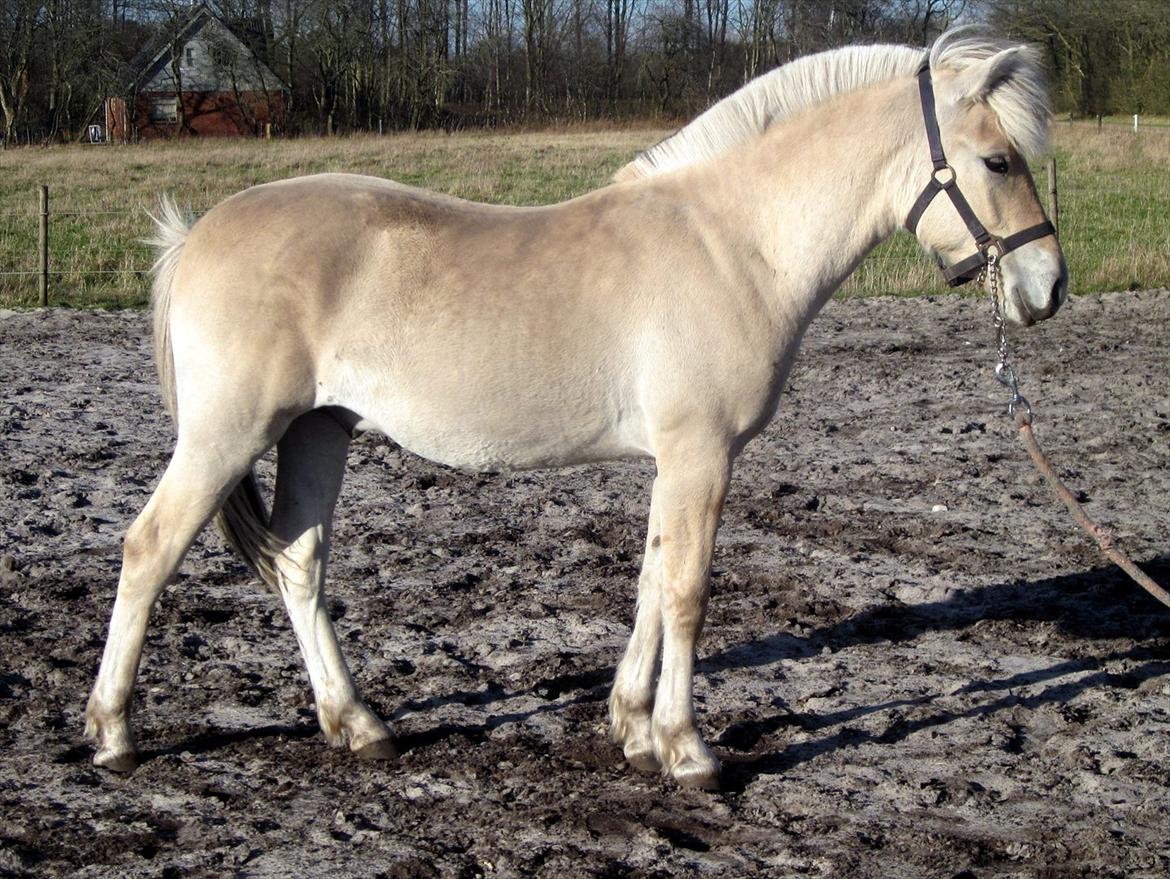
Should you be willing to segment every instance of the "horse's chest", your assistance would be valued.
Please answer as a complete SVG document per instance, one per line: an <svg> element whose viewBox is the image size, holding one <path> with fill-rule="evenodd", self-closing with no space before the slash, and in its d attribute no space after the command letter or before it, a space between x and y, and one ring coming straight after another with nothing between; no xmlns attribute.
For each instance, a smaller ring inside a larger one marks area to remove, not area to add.
<svg viewBox="0 0 1170 879"><path fill-rule="evenodd" d="M783 389L787 382L799 343L798 337L784 345L755 351L743 351L740 356L733 358L732 368L727 371L727 382L724 391L723 405L732 423L732 431L741 444L747 442L769 423L778 409Z"/></svg>

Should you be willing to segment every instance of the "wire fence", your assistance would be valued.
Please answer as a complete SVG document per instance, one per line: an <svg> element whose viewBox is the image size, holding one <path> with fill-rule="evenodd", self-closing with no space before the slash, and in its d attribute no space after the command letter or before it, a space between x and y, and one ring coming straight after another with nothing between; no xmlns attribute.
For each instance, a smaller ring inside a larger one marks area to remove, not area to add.
<svg viewBox="0 0 1170 879"><path fill-rule="evenodd" d="M1137 132L1146 129L1170 129L1170 122L1164 121L1157 117L1152 119L1137 113L1130 117L1113 117L1097 116L1095 122L1097 129L1101 130L1106 127L1131 129ZM1072 126L1086 124L1084 120L1070 117L1064 120L1058 120L1055 124L1066 124Z"/></svg>
<svg viewBox="0 0 1170 879"><path fill-rule="evenodd" d="M117 206L99 203L79 205L75 199L96 197L64 186L64 199L57 199L56 188L38 187L23 197L28 208L0 210L0 304L28 306L37 304L138 306L147 302L153 254L146 240L152 235L151 203ZM1075 283L1082 290L1106 287L1152 286L1170 283L1170 232L1164 218L1170 214L1170 176L1163 171L1137 180L1123 158L1096 158L1090 163L1094 173L1065 178L1052 161L1036 174L1038 190L1046 196L1047 208L1059 227ZM908 294L945 291L933 264L923 256L911 236L898 235L874 251L843 287L842 295ZM1156 150L1164 149L1170 160L1170 125L1151 125ZM1097 127L1090 121L1078 123L1086 133ZM198 217L211 208L202 204L191 212ZM1101 126L1119 124L1102 119Z"/></svg>
<svg viewBox="0 0 1170 879"><path fill-rule="evenodd" d="M81 304L80 300L92 299L99 304L141 305L146 301L153 255L146 241L151 232L150 208L78 210L50 208L47 214L48 242L38 241L35 232L42 216L37 210L0 212L0 251L24 251L32 255L24 265L0 269L0 297L26 304ZM925 292L938 288L934 268L908 239L887 245L871 255L846 288L845 295L864 295L881 285L901 291ZM117 226L129 232L118 242L100 234L83 236L68 224L85 225L94 218L118 218ZM53 245L59 237L81 244L74 250ZM209 208L191 211L196 217L206 213Z"/></svg>
<svg viewBox="0 0 1170 879"><path fill-rule="evenodd" d="M152 230L151 211L146 205L122 208L58 208L47 197L52 193L47 185L36 188L39 203L27 210L0 210L0 299L19 304L77 304L91 296L98 303L134 305L143 303L153 259L147 240ZM210 209L206 207L190 211L196 217Z"/></svg>

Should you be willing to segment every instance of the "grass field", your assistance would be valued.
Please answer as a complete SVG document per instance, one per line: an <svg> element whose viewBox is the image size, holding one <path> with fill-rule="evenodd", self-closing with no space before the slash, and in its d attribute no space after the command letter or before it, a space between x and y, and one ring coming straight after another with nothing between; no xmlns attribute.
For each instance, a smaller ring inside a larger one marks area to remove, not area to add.
<svg viewBox="0 0 1170 879"><path fill-rule="evenodd" d="M31 306L36 300L36 187L43 183L50 187L52 303L91 307L136 307L146 303L148 282L143 273L152 257L141 241L151 230L145 213L165 190L198 211L247 186L300 174L336 169L383 176L472 199L509 204L533 204L559 201L604 184L614 170L664 134L661 130L643 130L506 133L417 134L285 141L192 141L120 147L76 146L0 151L0 306ZM1076 292L1170 285L1170 129L1149 127L1137 135L1117 125L1098 132L1094 122L1056 125L1063 241ZM840 295L907 295L941 291L936 270L908 235L898 235L875 253L850 280ZM1048 188L1041 168L1036 181L1042 192Z"/></svg>

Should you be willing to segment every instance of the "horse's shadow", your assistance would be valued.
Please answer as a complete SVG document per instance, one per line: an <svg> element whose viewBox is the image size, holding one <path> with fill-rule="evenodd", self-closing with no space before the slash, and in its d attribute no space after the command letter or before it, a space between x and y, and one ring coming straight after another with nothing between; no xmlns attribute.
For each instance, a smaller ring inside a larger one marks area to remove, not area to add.
<svg viewBox="0 0 1170 879"><path fill-rule="evenodd" d="M929 632L963 630L982 621L1011 621L1052 622L1063 635L1094 640L1150 638L1170 633L1170 611L1138 588L1113 566L1033 581L1015 580L958 592L944 601L913 605L891 604L878 606L798 636L782 632L737 645L706 657L699 665L701 672L771 664L777 660L819 654L827 647L834 652L853 646L883 642L904 643ZM1146 562L1142 567L1156 579L1164 579L1170 570L1170 554Z"/></svg>
<svg viewBox="0 0 1170 879"><path fill-rule="evenodd" d="M893 744L921 730L942 726L958 720L993 716L1001 711L1018 707L1034 709L1044 705L1062 705L1081 694L1100 686L1136 688L1149 679L1170 673L1170 653L1163 646L1160 652L1168 658L1155 658L1150 649L1136 647L1086 659L1060 662L1048 668L1015 675L997 681L973 681L958 694L1007 692L1003 696L959 710L940 709L926 716L896 722L883 732L876 734L851 727L851 722L870 714L890 710L930 705L937 697L933 695L856 707L819 716L812 722L787 712L776 715L771 721L772 731L786 725L798 725L805 728L822 728L841 725L836 732L818 740L790 745L780 751L741 759L725 760L724 787L729 790L741 790L758 776L784 773L805 762L840 749L870 743ZM1030 696L1015 695L1011 690L1095 668L1096 673L1084 675L1074 681L1056 684ZM1123 674L1107 672L1099 667L1105 663L1125 659L1135 666ZM1009 742L1005 750L1017 750L1020 744ZM734 725L715 744L723 744Z"/></svg>
<svg viewBox="0 0 1170 879"><path fill-rule="evenodd" d="M928 632L959 631L986 620L1049 622L1062 634L1080 639L1121 642L1123 646L1091 656L1059 662L1049 667L996 680L973 680L956 694L1004 694L958 710L942 709L911 720L899 720L878 735L853 728L850 722L877 712L930 705L938 697L931 695L855 707L811 717L780 708L771 715L730 725L714 743L746 750L763 737L788 725L810 730L839 727L836 732L816 740L790 745L779 751L740 759L733 755L726 761L725 786L740 790L758 776L785 772L800 764L842 748L870 742L895 743L921 730L975 717L990 717L1005 709L1065 703L1084 692L1103 685L1135 688L1149 679L1170 673L1170 611L1133 585L1116 567L1106 567L1039 580L1003 582L956 594L944 601L908 606L883 605L817 629L802 637L781 632L713 654L700 663L700 672L765 665L782 659L820 654L826 647L835 652L855 645L908 642ZM1012 691L1087 670L1091 672L1069 682L1058 683L1030 696L1018 696ZM1161 555L1142 566L1155 578L1164 580L1170 569L1170 555ZM1122 659L1130 660L1131 669L1122 675L1104 671L1103 664ZM1140 640L1157 640L1146 647L1133 644Z"/></svg>
<svg viewBox="0 0 1170 879"><path fill-rule="evenodd" d="M997 680L974 680L958 693L1006 694L961 710L942 710L908 721L899 721L879 735L851 728L850 722L877 712L930 705L933 695L855 707L817 716L798 715L780 705L773 714L730 725L712 743L727 756L724 782L731 790L741 789L760 775L776 774L833 751L871 741L894 743L920 730L971 717L986 717L1010 707L1065 703L1098 685L1133 687L1170 671L1170 611L1139 590L1114 566L1037 580L1002 582L958 593L944 601L915 605L881 605L800 635L780 632L709 654L698 663L699 674L768 665L780 660L819 655L826 647L835 652L857 645L908 642L926 633L963 630L985 620L1051 622L1060 633L1081 639L1129 642L1127 646ZM544 705L494 714L477 723L440 723L429 729L402 735L395 741L403 752L432 745L456 735L478 741L499 727L578 704L604 701L615 669L608 663L545 678L513 691L492 683L484 690L456 692L405 703L393 715L424 712L452 704L471 706L492 705L534 693L544 696ZM208 731L150 756L181 751L206 753L246 739L269 737L306 738L316 734L313 723L226 732ZM743 759L725 750L749 750L756 741L788 725L814 730L841 725L839 730L826 737ZM1096 670L1073 681L1056 684L1034 695L1021 697L1011 691L1078 672ZM1142 565L1154 579L1165 579L1170 570L1170 555L1162 555ZM1130 660L1131 670L1120 676L1103 670L1102 664L1121 659ZM1133 641L1155 640L1147 646L1134 646Z"/></svg>
<svg viewBox="0 0 1170 879"><path fill-rule="evenodd" d="M787 725L815 729L842 726L832 735L747 759L728 759L725 782L734 790L760 775L779 773L824 754L872 739L885 743L897 742L919 730L970 717L991 716L1004 709L1066 703L1079 694L1102 685L1133 687L1170 671L1170 611L1138 589L1114 566L1037 580L1002 582L958 593L944 601L917 605L882 605L799 636L782 632L739 644L704 657L698 664L699 674L767 665L781 660L820 654L826 646L835 652L856 645L907 642L929 632L964 630L984 620L1051 622L1060 633L1083 640L1130 642L1127 646L996 680L973 680L957 694L1004 694L960 711L944 710L896 724L878 736L851 729L850 722L876 712L929 705L934 695L861 706L815 717L799 716L781 707L769 716L731 725L713 742L717 748L742 748ZM451 735L482 736L500 726L571 705L605 700L615 667L608 664L547 678L513 692L497 686L478 692L457 692L407 705L414 712L447 704L484 705L504 701L536 691L553 701L534 709L493 715L474 725L442 725L404 738L404 749L430 744ZM1073 681L1058 683L1033 696L1019 697L1012 691L1082 671L1094 671ZM1156 579L1165 579L1170 570L1170 554L1146 562L1143 567ZM1130 659L1131 669L1123 675L1103 671L1103 664L1121 659ZM1157 643L1137 647L1131 642L1154 639ZM565 693L576 693L568 700L558 698Z"/></svg>

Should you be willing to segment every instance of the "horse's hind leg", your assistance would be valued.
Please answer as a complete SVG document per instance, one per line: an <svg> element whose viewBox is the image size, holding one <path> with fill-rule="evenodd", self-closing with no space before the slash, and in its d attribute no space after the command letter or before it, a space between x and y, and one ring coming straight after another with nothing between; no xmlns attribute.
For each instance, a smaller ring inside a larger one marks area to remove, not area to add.
<svg viewBox="0 0 1170 879"><path fill-rule="evenodd" d="M171 580L191 543L253 462L255 455L241 445L223 444L221 455L198 454L197 446L180 438L170 463L143 511L127 531L120 579L100 668L86 710L86 732L98 744L93 763L117 771L130 771L137 763L136 743L130 725L130 704L150 611L163 587Z"/></svg>
<svg viewBox="0 0 1170 879"><path fill-rule="evenodd" d="M391 758L395 754L387 726L360 700L338 643L327 610L324 586L333 512L343 478L350 435L328 414L312 411L295 420L278 444L277 475L271 531L286 548L275 560L278 584L306 663L315 698L320 726L327 740L334 745L346 744L364 758Z"/></svg>

